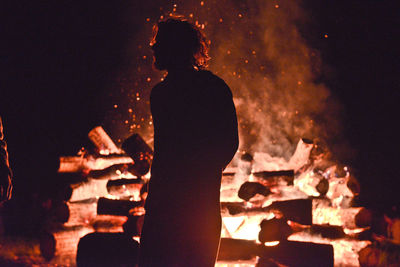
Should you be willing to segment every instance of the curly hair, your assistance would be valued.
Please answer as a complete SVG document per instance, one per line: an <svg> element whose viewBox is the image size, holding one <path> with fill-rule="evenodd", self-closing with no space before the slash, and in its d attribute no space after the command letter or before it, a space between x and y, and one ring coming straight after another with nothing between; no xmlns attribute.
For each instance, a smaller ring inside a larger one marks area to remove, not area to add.
<svg viewBox="0 0 400 267"><path fill-rule="evenodd" d="M199 28L186 20L179 18L168 18L167 20L158 22L153 28L153 38L151 42L151 46L154 52L155 58L155 64L158 69L168 69L178 65L191 65L198 69L203 69L207 67L210 58L208 52L209 48L209 44L204 34L200 30Z"/></svg>

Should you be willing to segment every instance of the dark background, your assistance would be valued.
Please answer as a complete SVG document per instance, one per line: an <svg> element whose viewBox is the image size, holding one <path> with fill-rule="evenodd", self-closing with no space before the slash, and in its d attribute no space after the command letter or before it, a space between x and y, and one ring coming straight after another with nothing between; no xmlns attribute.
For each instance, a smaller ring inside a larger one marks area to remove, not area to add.
<svg viewBox="0 0 400 267"><path fill-rule="evenodd" d="M105 111L99 108L109 103L109 89L116 72L125 61L126 46L129 40L143 25L125 24L120 15L126 7L126 1L113 1L112 5L100 2L41 1L39 5L31 1L5 1L2 9L0 54L1 62L0 107L9 148L10 158L15 175L15 196L39 190L44 184L53 179L59 155L74 155L87 140L87 132L102 121ZM362 186L361 203L370 206L393 206L400 201L397 193L400 177L399 166L398 109L400 97L399 28L399 5L397 0L329 1L307 0L303 5L311 16L312 27L303 30L305 37L311 45L321 52L323 64L327 66L321 77L344 107L344 133L350 145L358 153L350 163ZM145 3L129 3L139 12L143 11ZM320 38L325 32L329 38Z"/></svg>
<svg viewBox="0 0 400 267"><path fill-rule="evenodd" d="M322 53L323 62L330 66L325 78L328 86L339 99L344 106L344 118L345 134L350 144L357 152L352 164L354 168L355 175L360 180L362 187L361 202L377 207L391 205L398 205L400 200L398 193L400 173L398 166L399 158L398 150L400 146L398 134L400 90L400 20L399 11L400 3L396 1L348 1L344 2L330 1L306 1L314 11L315 16L314 21L320 22L320 30L328 34L327 42L318 42L318 48Z"/></svg>

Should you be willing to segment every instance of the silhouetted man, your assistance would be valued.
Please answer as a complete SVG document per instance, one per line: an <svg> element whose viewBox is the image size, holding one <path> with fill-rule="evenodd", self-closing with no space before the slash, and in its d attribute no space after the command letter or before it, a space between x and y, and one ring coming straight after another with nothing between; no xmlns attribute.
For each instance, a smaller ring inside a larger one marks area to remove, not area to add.
<svg viewBox="0 0 400 267"><path fill-rule="evenodd" d="M0 203L4 201L8 200L11 198L12 186L12 174L11 169L9 165L9 161L8 157L7 146L4 138L2 120L0 116Z"/></svg>
<svg viewBox="0 0 400 267"><path fill-rule="evenodd" d="M238 148L237 118L230 89L223 80L204 69L208 60L208 47L204 35L193 25L184 20L169 19L158 24L152 47L154 54L154 64L157 69L169 71L167 77L153 88L151 94L151 109L154 126L154 152L148 196L145 204L146 212L141 238L140 266L194 266L209 267L214 266L220 238L221 224L219 196L222 171L231 160Z"/></svg>

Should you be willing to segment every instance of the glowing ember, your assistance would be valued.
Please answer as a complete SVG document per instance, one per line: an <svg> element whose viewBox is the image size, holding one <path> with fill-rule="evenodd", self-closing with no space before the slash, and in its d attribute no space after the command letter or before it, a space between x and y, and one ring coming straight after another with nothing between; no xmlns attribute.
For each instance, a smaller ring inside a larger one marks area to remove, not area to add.
<svg viewBox="0 0 400 267"><path fill-rule="evenodd" d="M276 246L281 242L279 241L272 241L270 242L264 242L264 245L267 246Z"/></svg>

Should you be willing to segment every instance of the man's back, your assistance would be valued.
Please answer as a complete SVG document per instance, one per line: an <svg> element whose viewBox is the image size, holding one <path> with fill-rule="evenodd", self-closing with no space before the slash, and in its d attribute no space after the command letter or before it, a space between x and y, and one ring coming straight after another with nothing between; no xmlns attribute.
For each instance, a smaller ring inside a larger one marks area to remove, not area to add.
<svg viewBox="0 0 400 267"><path fill-rule="evenodd" d="M191 71L169 76L161 83L154 88L151 97L151 105L155 134L154 156L149 187L149 193L146 202L146 216L142 239L142 251L157 258L157 254L161 258L174 254L172 261L176 261L183 266L187 259L199 257L199 263L215 260L215 254L219 239L221 222L219 200L222 170L232 158L237 149L238 143L236 114L229 87L220 79L208 71ZM147 247L146 244L153 244L156 238L159 245L164 243L165 247ZM175 251L180 251L181 257L176 255Z"/></svg>

